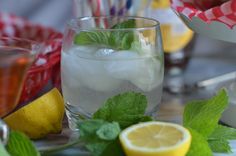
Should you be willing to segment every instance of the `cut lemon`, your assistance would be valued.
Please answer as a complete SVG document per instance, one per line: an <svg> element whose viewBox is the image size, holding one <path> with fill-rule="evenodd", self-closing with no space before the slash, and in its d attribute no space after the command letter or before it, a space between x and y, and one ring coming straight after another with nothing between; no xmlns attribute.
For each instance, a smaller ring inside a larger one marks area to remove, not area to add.
<svg viewBox="0 0 236 156"><path fill-rule="evenodd" d="M49 133L57 133L61 131L62 127L62 122L64 115L64 104L63 99L60 93L57 89L53 89L37 99L13 113L4 118L4 120L8 125L11 129L16 130L23 132L31 138L34 139L42 138L43 137Z"/></svg>
<svg viewBox="0 0 236 156"><path fill-rule="evenodd" d="M119 137L123 148L127 156L185 156L188 151L189 148L191 143L191 136L188 130L183 127L179 125L170 123L160 122L152 121L154 122L139 123L141 124L134 125L126 129L121 133Z"/></svg>

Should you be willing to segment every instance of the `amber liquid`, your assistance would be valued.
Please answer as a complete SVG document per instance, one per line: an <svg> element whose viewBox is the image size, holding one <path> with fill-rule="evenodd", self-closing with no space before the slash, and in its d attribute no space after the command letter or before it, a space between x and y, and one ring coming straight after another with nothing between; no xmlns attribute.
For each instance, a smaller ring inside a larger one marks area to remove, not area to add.
<svg viewBox="0 0 236 156"><path fill-rule="evenodd" d="M34 56L28 51L24 49L16 48L0 48L0 117L3 117L13 110L17 105L21 92L21 91L26 74L28 69L32 63L34 59Z"/></svg>

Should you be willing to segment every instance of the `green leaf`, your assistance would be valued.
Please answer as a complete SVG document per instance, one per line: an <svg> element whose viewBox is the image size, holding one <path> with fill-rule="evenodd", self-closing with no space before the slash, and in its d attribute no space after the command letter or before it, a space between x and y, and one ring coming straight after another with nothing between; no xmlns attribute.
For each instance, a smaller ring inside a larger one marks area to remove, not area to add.
<svg viewBox="0 0 236 156"><path fill-rule="evenodd" d="M212 98L208 100L198 101L188 103L185 107L183 119L183 122L185 127L189 127L195 130L202 135L202 136L207 138L215 129L221 116L221 115L225 109L228 105L228 97L225 89L223 89L219 91L217 95Z"/></svg>
<svg viewBox="0 0 236 156"><path fill-rule="evenodd" d="M122 129L139 122L144 116L145 110L147 106L147 100L145 96L139 93L131 92L125 92L127 93L120 94L113 97L107 100L103 106L97 111L94 113L93 118L96 119L100 119L111 122L113 121L118 122L120 126Z"/></svg>
<svg viewBox="0 0 236 156"><path fill-rule="evenodd" d="M6 150L2 142L0 140L0 156L10 156L8 152Z"/></svg>
<svg viewBox="0 0 236 156"><path fill-rule="evenodd" d="M79 131L80 135L80 139L86 143L85 147L90 151L93 156L101 156L105 155L103 153L107 151L108 151L112 144L116 144L116 147L112 147L115 148L112 150L120 151L119 143L115 143L118 138L118 136L120 132L120 128L118 123L114 122L110 123L106 121L102 120L93 120L92 119L88 120L80 121L78 124Z"/></svg>
<svg viewBox="0 0 236 156"><path fill-rule="evenodd" d="M90 141L92 137L93 138L96 138L97 136L96 132L102 125L106 123L105 121L101 120L86 120L78 122L78 126L80 135L80 139L86 141Z"/></svg>
<svg viewBox="0 0 236 156"><path fill-rule="evenodd" d="M132 30L130 30L123 31L117 29L130 28L134 28L135 26L135 20L131 19L117 24L110 28L115 30L109 32L104 29L104 31L100 30L100 31L93 30L95 31L82 31L77 34L74 39L74 44L81 45L92 45L90 44L104 46L112 48L119 50L126 50L131 48L131 45L134 40L134 34Z"/></svg>
<svg viewBox="0 0 236 156"><path fill-rule="evenodd" d="M103 150L102 156L125 156L124 152L123 151L118 137L116 140L110 143L104 151Z"/></svg>
<svg viewBox="0 0 236 156"><path fill-rule="evenodd" d="M236 139L236 129L220 125L217 125L217 126L213 132L208 138L208 142L212 150L213 151L219 153L228 153L232 152L230 147L229 144L228 140L232 140Z"/></svg>
<svg viewBox="0 0 236 156"><path fill-rule="evenodd" d="M85 147L88 149L93 156L103 156L102 154L106 149L108 147L109 143L104 141L94 141L92 142L86 143Z"/></svg>
<svg viewBox="0 0 236 156"><path fill-rule="evenodd" d="M139 122L145 122L154 121L154 119L150 116L143 116L140 120Z"/></svg>
<svg viewBox="0 0 236 156"><path fill-rule="evenodd" d="M121 49L126 50L130 49L131 47L131 45L134 39L134 33L132 32L128 32L121 37L121 41L120 45Z"/></svg>
<svg viewBox="0 0 236 156"><path fill-rule="evenodd" d="M110 40L111 45L116 46L116 48L122 50L126 50L130 49L135 37L134 33L135 34L132 30L125 30L127 31L121 30L123 31L118 30L116 31L112 31L110 37L111 42ZM112 29L116 29L131 28L135 28L135 26L136 24L134 19L130 19L130 20L125 21L121 23L119 23L113 26Z"/></svg>
<svg viewBox="0 0 236 156"><path fill-rule="evenodd" d="M80 33L75 36L74 40L74 44L81 45L88 45L92 44L103 45L109 45L109 39L110 33L108 32L104 32L100 31L102 32L94 31L81 31Z"/></svg>
<svg viewBox="0 0 236 156"><path fill-rule="evenodd" d="M236 140L236 129L234 128L232 128L220 125L217 125L217 126L213 132L208 138L208 140L218 140L223 139L232 140Z"/></svg>
<svg viewBox="0 0 236 156"><path fill-rule="evenodd" d="M135 24L136 25L135 19L131 19L124 21L120 23L115 24L112 28L112 29L116 29L131 28L135 28Z"/></svg>
<svg viewBox="0 0 236 156"><path fill-rule="evenodd" d="M196 131L190 128L187 129L190 131L192 138L192 140L190 148L186 156L213 156L212 152L208 144L208 143L202 135Z"/></svg>
<svg viewBox="0 0 236 156"><path fill-rule="evenodd" d="M8 143L6 147L8 152L13 156L37 156L41 155L39 153L31 141L27 136L20 132L15 131L11 131L10 134Z"/></svg>
<svg viewBox="0 0 236 156"><path fill-rule="evenodd" d="M116 139L119 134L121 131L121 130L118 123L116 122L111 122L113 123L108 123L101 126L96 132L97 136L101 139L106 140L112 140Z"/></svg>
<svg viewBox="0 0 236 156"><path fill-rule="evenodd" d="M220 153L229 153L233 152L231 150L231 148L228 141L225 139L221 139L217 140L212 140L208 141L210 147L213 152Z"/></svg>

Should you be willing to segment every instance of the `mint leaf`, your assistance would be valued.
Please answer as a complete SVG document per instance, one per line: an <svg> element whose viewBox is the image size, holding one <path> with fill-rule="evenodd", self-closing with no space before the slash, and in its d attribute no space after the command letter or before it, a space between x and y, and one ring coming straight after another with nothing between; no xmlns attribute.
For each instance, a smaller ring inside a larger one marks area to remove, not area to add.
<svg viewBox="0 0 236 156"><path fill-rule="evenodd" d="M212 150L213 151L219 153L230 153L231 151L231 146L230 148L228 140L232 140L236 139L236 129L227 127L226 126L218 125L217 126L213 132L208 138L208 142Z"/></svg>
<svg viewBox="0 0 236 156"><path fill-rule="evenodd" d="M86 143L85 147L88 149L93 156L124 156L124 153L121 146L118 137L116 140L108 142L103 141L99 141L90 143Z"/></svg>
<svg viewBox="0 0 236 156"><path fill-rule="evenodd" d="M112 29L116 29L131 28L135 28L136 23L135 20L136 19L130 19L125 21L124 21L120 23L115 24L113 27L112 25Z"/></svg>
<svg viewBox="0 0 236 156"><path fill-rule="evenodd" d="M116 49L122 50L126 50L130 49L135 37L134 32L130 30L124 31L125 30L120 31L118 30L116 31L112 31L110 37L110 44L114 46L112 47L116 47ZM134 19L130 19L130 20L125 21L121 23L119 23L113 26L112 29L118 29L131 28L135 28L135 26L136 24Z"/></svg>
<svg viewBox="0 0 236 156"><path fill-rule="evenodd" d="M11 131L9 136L9 140L7 146L6 145L7 151L11 154L9 155L16 156L40 156L39 152L37 150L29 138L24 134L20 132L15 131Z"/></svg>
<svg viewBox="0 0 236 156"><path fill-rule="evenodd" d="M214 131L218 124L219 118L220 120L221 115L227 106L228 104L228 97L225 89L223 89L219 91L217 95L212 98L208 100L198 101L192 102L188 104L185 106L183 123L185 127L189 127L193 129L199 133L204 137L207 137Z"/></svg>
<svg viewBox="0 0 236 156"><path fill-rule="evenodd" d="M208 138L208 140L214 140L218 139L216 140L223 139L232 140L236 140L236 129L220 125L217 125L217 126L213 132Z"/></svg>
<svg viewBox="0 0 236 156"><path fill-rule="evenodd" d="M88 149L93 156L104 156L101 154L105 151L109 144L108 142L100 141L94 141L92 142L86 143L85 147Z"/></svg>
<svg viewBox="0 0 236 156"><path fill-rule="evenodd" d="M95 31L82 31L77 34L74 39L74 44L79 45L97 45L104 46L115 49L120 50L127 50L131 48L131 45L134 40L135 36L133 31L131 30L123 31L117 29L131 28L135 28L135 20L131 19L117 24L112 27L111 29L114 29L114 31L106 31L105 28L103 32L102 30L98 31L94 30Z"/></svg>
<svg viewBox="0 0 236 156"><path fill-rule="evenodd" d="M147 106L147 100L145 96L139 93L131 92L125 92L127 93L120 94L108 99L102 107L94 113L93 118L96 119L100 119L111 122L113 121L118 122L122 129L139 122L144 116L145 111Z"/></svg>
<svg viewBox="0 0 236 156"><path fill-rule="evenodd" d="M124 152L123 151L118 137L116 140L110 143L104 151L103 150L102 156L125 156Z"/></svg>
<svg viewBox="0 0 236 156"><path fill-rule="evenodd" d="M78 126L80 135L80 139L86 141L90 141L91 138L96 138L97 136L96 132L102 125L106 123L105 121L101 120L86 120L84 121L78 122Z"/></svg>
<svg viewBox="0 0 236 156"><path fill-rule="evenodd" d="M154 121L154 119L150 116L143 116L140 120L139 122L145 122Z"/></svg>
<svg viewBox="0 0 236 156"><path fill-rule="evenodd" d="M101 139L106 140L112 140L116 139L119 134L121 131L121 130L118 123L116 122L111 122L113 123L108 123L101 126L96 132L97 136Z"/></svg>
<svg viewBox="0 0 236 156"><path fill-rule="evenodd" d="M201 134L194 130L190 128L187 129L190 131L192 138L192 140L190 148L186 156L213 156L212 152L209 146L207 141L206 140Z"/></svg>
<svg viewBox="0 0 236 156"><path fill-rule="evenodd" d="M110 36L109 32L104 32L100 31L102 32L94 31L81 31L80 33L75 36L74 40L74 44L81 45L88 45L92 44L97 45L109 45L109 36Z"/></svg>
<svg viewBox="0 0 236 156"><path fill-rule="evenodd" d="M2 142L0 140L0 156L10 156L8 152L6 150Z"/></svg>
<svg viewBox="0 0 236 156"><path fill-rule="evenodd" d="M102 120L94 120L90 119L92 120L87 120L79 122L78 125L80 135L80 139L86 143L85 147L90 151L93 156L101 156L105 155L103 153L109 152L109 151L111 147L114 148L113 151L117 151L117 153L121 155L122 151L120 147L119 142L117 142L118 136L120 132L120 128L118 123L114 122L110 123L106 121ZM114 145L114 147L112 146L110 145Z"/></svg>
<svg viewBox="0 0 236 156"><path fill-rule="evenodd" d="M228 141L225 139L221 139L217 140L212 140L208 141L210 147L213 152L220 153L229 153L233 152L231 150L231 148Z"/></svg>

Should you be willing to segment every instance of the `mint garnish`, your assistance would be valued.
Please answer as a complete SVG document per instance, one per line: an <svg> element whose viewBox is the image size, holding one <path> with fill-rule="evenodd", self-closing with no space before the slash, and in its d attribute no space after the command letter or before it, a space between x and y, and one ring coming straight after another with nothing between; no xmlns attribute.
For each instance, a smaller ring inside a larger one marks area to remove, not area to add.
<svg viewBox="0 0 236 156"><path fill-rule="evenodd" d="M212 152L210 148L206 139L199 133L195 130L190 128L187 129L190 131L192 138L190 150L188 152L186 156L212 156Z"/></svg>
<svg viewBox="0 0 236 156"><path fill-rule="evenodd" d="M106 46L106 47L115 49L120 50L127 50L131 48L131 44L132 44L135 38L135 35L133 31L129 30L126 31L122 30L117 30L120 29L131 28L135 28L135 20L133 19L131 19L117 24L110 28L115 30L113 31L106 31L104 28L104 31L82 31L77 34L74 39L74 44L79 45L95 45Z"/></svg>
<svg viewBox="0 0 236 156"><path fill-rule="evenodd" d="M208 138L208 141L211 148L214 152L225 153L229 153L231 152L231 148L230 148L228 140L235 140L236 138L236 130L233 128L226 127L221 125L218 125L213 132Z"/></svg>
<svg viewBox="0 0 236 156"><path fill-rule="evenodd" d="M228 98L226 90L222 88L217 95L208 100L189 102L185 107L183 119L184 126L189 129L191 133L193 138L191 146L187 156L197 156L202 155L207 156L211 156L213 152L218 152L227 153L231 152L231 148L230 148L228 140L236 139L236 131L235 129L219 125L218 122L223 112L228 105ZM210 149L211 153L208 153ZM207 152L204 154L201 152Z"/></svg>
<svg viewBox="0 0 236 156"><path fill-rule="evenodd" d="M134 124L139 122L144 119L144 115L147 105L147 100L145 96L139 93L132 92L128 92L126 93L120 94L113 97L107 100L105 103L98 111L94 113L93 118L96 119L100 119L111 122L114 121L119 123L122 129L130 126Z"/></svg>
<svg viewBox="0 0 236 156"><path fill-rule="evenodd" d="M27 136L20 132L15 131L11 131L10 133L9 140L6 147L7 150L11 156L40 156L39 152L37 150L31 141Z"/></svg>
<svg viewBox="0 0 236 156"><path fill-rule="evenodd" d="M231 148L229 144L228 140L224 139L220 140L220 139L218 140L208 140L209 145L211 150L217 153L229 153L233 152L231 150Z"/></svg>
<svg viewBox="0 0 236 156"><path fill-rule="evenodd" d="M101 156L106 155L119 156L123 155L123 151L119 142L118 137L119 133L121 132L120 128L124 129L125 128L134 124L141 122L148 121L152 120L152 118L144 115L147 104L147 100L145 96L139 93L131 92L125 92L127 93L120 94L108 99L100 109L94 113L92 120L86 120L78 123L78 126L81 138L86 144L86 148L95 156Z"/></svg>
<svg viewBox="0 0 236 156"><path fill-rule="evenodd" d="M80 134L80 139L86 143L85 147L90 151L92 155L97 156L102 156L106 151L106 153L110 150L111 146L116 150L116 153L110 153L110 155L118 155L120 156L123 152L120 147L119 142L117 142L119 133L121 132L119 125L117 122L112 122L110 123L106 121L102 120L95 120L90 119L92 120L86 120L78 123L78 126L80 130L79 132Z"/></svg>
<svg viewBox="0 0 236 156"><path fill-rule="evenodd" d="M76 35L74 39L74 43L80 45L88 45L92 44L103 45L109 45L109 40L110 34L106 32L90 31L81 31L80 33Z"/></svg>
<svg viewBox="0 0 236 156"><path fill-rule="evenodd" d="M216 96L208 100L191 102L189 103L185 106L184 115L184 123L183 123L185 127L189 127L197 131L202 135L205 137L207 137L214 131L218 124L219 118L220 120L221 115L228 105L228 97L226 91L227 90L221 90Z"/></svg>

